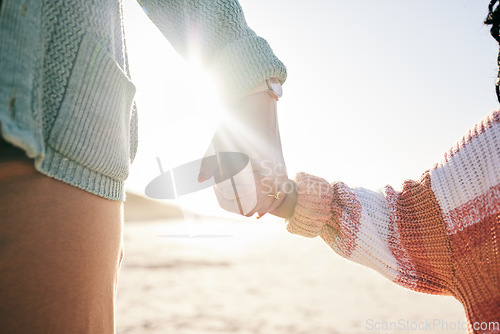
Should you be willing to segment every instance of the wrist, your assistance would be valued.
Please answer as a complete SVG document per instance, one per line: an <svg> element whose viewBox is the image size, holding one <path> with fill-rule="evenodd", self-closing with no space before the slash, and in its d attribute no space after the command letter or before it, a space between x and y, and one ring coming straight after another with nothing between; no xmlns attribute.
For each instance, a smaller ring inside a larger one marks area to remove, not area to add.
<svg viewBox="0 0 500 334"><path fill-rule="evenodd" d="M297 184L298 193L297 202L293 215L288 221L287 230L292 233L308 237L315 237L319 235L322 229L332 218L332 203L334 199L334 190L331 184L324 179L301 172L297 174L295 180Z"/></svg>
<svg viewBox="0 0 500 334"><path fill-rule="evenodd" d="M266 92L270 96L277 101L282 97L283 93L282 87L280 82L278 78L274 77L265 80L260 83L249 91L245 96L252 95L257 93Z"/></svg>
<svg viewBox="0 0 500 334"><path fill-rule="evenodd" d="M282 218L289 219L293 216L295 208L297 204L298 194L297 185L293 180L288 180L288 183L286 183L286 188L285 197L280 205L275 209L269 212L271 214Z"/></svg>

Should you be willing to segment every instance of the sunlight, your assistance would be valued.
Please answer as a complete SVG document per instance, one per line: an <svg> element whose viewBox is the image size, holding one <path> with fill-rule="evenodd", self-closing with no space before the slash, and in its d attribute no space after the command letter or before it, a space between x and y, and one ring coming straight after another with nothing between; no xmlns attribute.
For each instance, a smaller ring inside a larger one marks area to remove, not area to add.
<svg viewBox="0 0 500 334"><path fill-rule="evenodd" d="M173 120L166 124L164 130L159 133L155 131L157 124L152 122L146 130L147 134L154 133L158 138L157 142L162 143L156 149L158 156L164 161L167 169L203 157L219 124L223 108L217 93L213 79L204 70L198 59L191 58L183 69L182 81L178 81L178 85L175 93L178 97L174 102L171 109L176 112ZM191 112L184 113L187 108Z"/></svg>
<svg viewBox="0 0 500 334"><path fill-rule="evenodd" d="M265 39L288 70L283 97L278 103L280 130L288 176L293 179L295 172L302 171L327 179L374 190L389 184L398 189L405 178L417 179L478 120L498 105L493 93L498 47L482 24L486 7L482 2L464 1L459 3L390 1L372 2L314 0L309 2L240 0L246 22L255 33ZM463 309L457 301L406 291L371 271L334 254L321 238L308 239L287 233L282 220L269 214L258 220L245 218L222 210L211 187L166 202L182 207L183 218L126 224L127 254L121 286L123 294L120 330L142 332L307 332L361 332L370 320L425 319L464 320ZM135 0L124 0L125 27L132 79L137 88L136 98L139 116L139 149L127 183L128 188L143 193L147 184L160 174L156 159L160 158L165 171L203 157L219 124L225 122L244 145L264 148L268 143L251 134L245 124L235 123L224 110L214 81L200 59L200 30L195 27L184 32L191 38L186 61L142 12ZM222 135L221 142L236 144ZM191 3L178 0L179 6ZM231 42L222 46L231 49Z"/></svg>
<svg viewBox="0 0 500 334"><path fill-rule="evenodd" d="M379 19L371 15L372 11L355 2L315 2L305 7L292 2L283 7L283 19L276 20L269 6L278 10L278 2L265 4L267 11L262 11L263 2L241 1L249 26L269 42L276 54L289 69L289 76L284 86L284 97L277 103L283 147L290 178L298 171L306 171L332 181L340 180L349 185L377 189L389 183L398 189L405 178L416 178L441 158L442 154L473 124L488 111L496 107L496 101L491 91L494 74L493 70L496 46L475 18L481 15L483 8L472 2L457 11L457 20L469 32L456 39L449 39L439 10L427 13L435 26L420 32L420 40L449 45L440 47L441 56L435 57L419 44L401 38L396 21ZM191 61L186 61L180 56L141 10L135 1L124 1L125 27L133 82L137 88L136 100L139 112L139 150L127 183L128 187L142 192L149 181L159 173L155 157L161 156L166 169L198 158L203 155L210 142L210 131L215 131L222 109L214 83L196 58L197 50L191 50ZM345 18L345 12L358 13L378 31L368 38L365 32ZM214 205L211 212L220 212L212 192L205 200L197 199L204 206ZM293 23L304 16L317 18L306 27ZM382 43L383 48L371 48L371 57L365 58L367 43ZM424 16L421 6L394 2L394 8L409 6ZM474 71L460 73L451 59ZM483 50L469 54L462 47L468 43L475 43L471 50ZM317 30L333 32L324 38Z"/></svg>
<svg viewBox="0 0 500 334"><path fill-rule="evenodd" d="M186 76L190 79L191 87L183 87L191 92L190 96L196 104L198 112L206 115L215 119L220 119L223 108L215 82L212 76L209 75L195 55L189 56L189 58L186 68Z"/></svg>

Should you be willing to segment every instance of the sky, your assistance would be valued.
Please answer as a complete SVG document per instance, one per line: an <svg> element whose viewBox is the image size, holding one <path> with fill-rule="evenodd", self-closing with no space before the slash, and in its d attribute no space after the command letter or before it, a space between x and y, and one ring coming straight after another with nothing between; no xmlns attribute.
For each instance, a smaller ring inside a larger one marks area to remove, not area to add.
<svg viewBox="0 0 500 334"><path fill-rule="evenodd" d="M498 107L494 89L497 71L496 61L498 46L483 23L489 0L452 0L431 1L382 0L378 1L319 0L297 1L283 0L240 0L248 24L257 34L267 40L275 53L287 67L288 75L278 107L282 143L289 176L303 170L331 181L341 181L352 187L361 187L377 190L389 184L398 190L405 179L418 179L423 172L431 167L479 120ZM124 0L126 38L132 79L137 88L136 101L139 112L139 151L133 164L127 185L130 190L143 193L146 185L160 174L156 157L160 157L164 171L202 157L217 126L212 116L221 108L210 78L195 61L189 62L179 56L133 0ZM199 213L225 215L218 206L211 189L180 198L174 202Z"/></svg>

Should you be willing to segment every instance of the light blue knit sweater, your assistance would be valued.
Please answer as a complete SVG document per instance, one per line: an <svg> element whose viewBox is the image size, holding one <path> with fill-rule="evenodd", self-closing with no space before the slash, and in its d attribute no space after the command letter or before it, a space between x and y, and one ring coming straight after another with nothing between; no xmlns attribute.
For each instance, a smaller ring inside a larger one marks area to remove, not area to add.
<svg viewBox="0 0 500 334"><path fill-rule="evenodd" d="M2 0L0 12L0 133L4 139L25 150L28 156L34 159L36 169L45 174L105 198L116 200L124 200L124 183L137 148L137 117L133 103L135 88L130 80L124 37L121 4L119 0ZM257 35L247 26L239 3L235 0L139 0L145 11L179 53L183 55L193 46L200 51L203 62L215 76L225 94L238 97L268 77L278 77L283 83L286 78L286 69L274 54L266 41Z"/></svg>

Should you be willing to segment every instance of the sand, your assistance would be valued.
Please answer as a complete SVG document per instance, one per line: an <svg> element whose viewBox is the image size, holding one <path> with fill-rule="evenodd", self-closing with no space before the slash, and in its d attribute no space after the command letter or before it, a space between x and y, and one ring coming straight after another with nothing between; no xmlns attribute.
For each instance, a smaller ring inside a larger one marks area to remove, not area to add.
<svg viewBox="0 0 500 334"><path fill-rule="evenodd" d="M125 226L125 256L119 280L117 304L117 333L173 333L177 334L222 333L253 334L348 333L466 333L463 329L455 329L465 323L463 307L454 298L416 293L397 286L374 271L343 259L332 251L320 238L310 239L289 234L279 220L269 217L257 221L253 219L232 221L212 219L165 221L127 222Z"/></svg>

